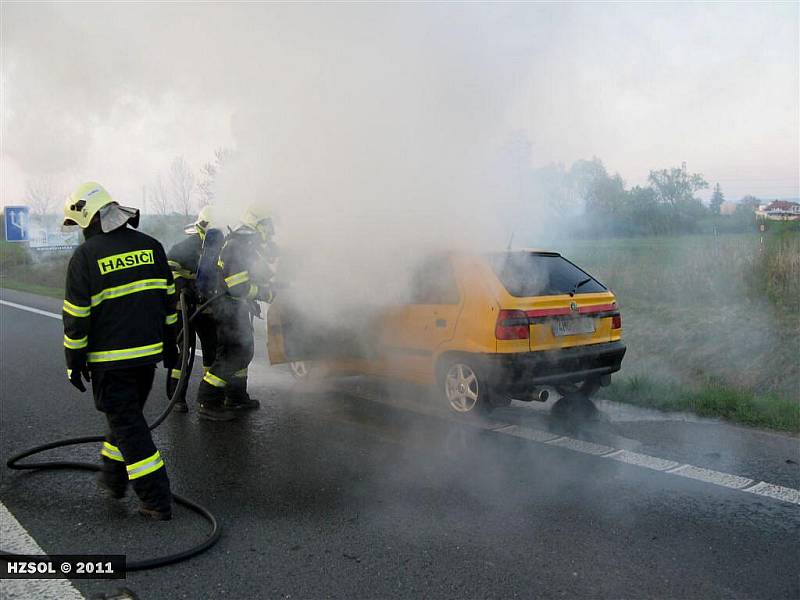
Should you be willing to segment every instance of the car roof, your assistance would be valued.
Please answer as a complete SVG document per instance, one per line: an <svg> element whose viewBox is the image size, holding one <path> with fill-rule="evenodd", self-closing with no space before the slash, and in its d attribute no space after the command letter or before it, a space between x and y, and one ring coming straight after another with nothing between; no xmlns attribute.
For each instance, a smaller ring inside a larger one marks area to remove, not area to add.
<svg viewBox="0 0 800 600"><path fill-rule="evenodd" d="M560 255L560 253L555 251L539 248L524 248L517 250L511 250L511 252L526 252L539 254L554 255Z"/></svg>
<svg viewBox="0 0 800 600"><path fill-rule="evenodd" d="M464 257L473 257L486 258L490 256L495 256L507 253L520 254L530 253L547 256L561 256L560 252L537 248L522 248L520 249L500 249L485 251L454 250L431 255L430 258L449 256L453 257L457 256Z"/></svg>

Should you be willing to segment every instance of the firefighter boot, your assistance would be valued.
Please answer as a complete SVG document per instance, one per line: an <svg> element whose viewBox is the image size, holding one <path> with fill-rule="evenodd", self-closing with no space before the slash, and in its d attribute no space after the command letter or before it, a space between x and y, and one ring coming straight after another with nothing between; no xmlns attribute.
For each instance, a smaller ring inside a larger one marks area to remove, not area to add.
<svg viewBox="0 0 800 600"><path fill-rule="evenodd" d="M128 477L124 461L118 448L106 441L101 449L102 459L100 470L97 474L96 479L97 486L106 494L110 497L116 499L122 499L126 494L128 483Z"/></svg>
<svg viewBox="0 0 800 600"><path fill-rule="evenodd" d="M172 497L169 480L162 462L162 467L145 476L131 480L133 487L140 500L140 504L138 508L138 513L149 520L166 521L172 519Z"/></svg>
<svg viewBox="0 0 800 600"><path fill-rule="evenodd" d="M201 419L215 421L228 421L236 418L236 413L230 409L224 406L225 396L225 388L215 386L210 384L204 379L200 384L197 395L198 401L198 414Z"/></svg>
<svg viewBox="0 0 800 600"><path fill-rule="evenodd" d="M260 401L250 397L247 391L247 377L245 368L245 374L241 375L235 374L225 389L226 398L225 396L224 407L233 410L251 410L260 408Z"/></svg>
<svg viewBox="0 0 800 600"><path fill-rule="evenodd" d="M171 510L167 511L141 504L138 508L137 511L140 515L148 519L159 521L166 521L171 520L172 516Z"/></svg>
<svg viewBox="0 0 800 600"><path fill-rule="evenodd" d="M127 485L115 481L109 478L102 469L96 476L96 482L99 489L111 498L116 499L121 499L125 497L127 489Z"/></svg>

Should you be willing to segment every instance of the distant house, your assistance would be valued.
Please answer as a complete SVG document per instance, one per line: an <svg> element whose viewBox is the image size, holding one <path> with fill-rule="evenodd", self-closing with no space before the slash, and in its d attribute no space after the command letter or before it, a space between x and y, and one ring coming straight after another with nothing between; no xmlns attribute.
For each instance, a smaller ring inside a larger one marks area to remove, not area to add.
<svg viewBox="0 0 800 600"><path fill-rule="evenodd" d="M800 220L800 203L786 200L775 200L767 204L763 204L758 207L755 212L757 218L761 219L781 221L791 221Z"/></svg>
<svg viewBox="0 0 800 600"><path fill-rule="evenodd" d="M720 215L733 215L736 211L737 207L739 206L737 203L729 201L724 201L720 206Z"/></svg>

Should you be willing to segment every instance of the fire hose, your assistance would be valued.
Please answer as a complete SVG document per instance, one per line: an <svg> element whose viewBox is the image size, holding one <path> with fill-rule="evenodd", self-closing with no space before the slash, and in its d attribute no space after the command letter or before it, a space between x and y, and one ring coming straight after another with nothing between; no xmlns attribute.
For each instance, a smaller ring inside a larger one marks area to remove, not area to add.
<svg viewBox="0 0 800 600"><path fill-rule="evenodd" d="M132 561L126 561L126 571L134 571L152 569L184 561L209 549L220 539L221 529L215 516L206 508L199 503L173 492L172 496L176 503L201 516L210 526L210 530L203 541L182 551L153 558L148 558ZM105 440L105 436L87 436L61 440L33 447L9 458L6 464L8 468L15 470L35 470L66 469L90 471L98 471L102 468L94 463L66 461L48 461L19 463L24 459L40 453L57 448L100 442ZM194 357L194 342L189 340L191 321L203 310L223 294L216 294L198 307L190 317L187 313L188 309L184 292L180 297L180 305L182 317L182 345L180 377L165 409L148 427L152 431L165 420L172 410L180 394L187 384ZM18 555L0 550L0 560L12 560Z"/></svg>

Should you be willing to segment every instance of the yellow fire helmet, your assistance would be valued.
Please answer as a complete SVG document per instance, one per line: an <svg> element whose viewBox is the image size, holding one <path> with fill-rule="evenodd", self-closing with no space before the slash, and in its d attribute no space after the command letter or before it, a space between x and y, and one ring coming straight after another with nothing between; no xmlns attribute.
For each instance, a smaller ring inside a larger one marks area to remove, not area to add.
<svg viewBox="0 0 800 600"><path fill-rule="evenodd" d="M201 238L204 238L207 230L212 226L216 219L216 211L212 205L206 205L201 208L195 221L187 226L184 230L185 233L190 234L199 234Z"/></svg>
<svg viewBox="0 0 800 600"><path fill-rule="evenodd" d="M114 202L112 198L108 193L103 186L95 182L87 182L78 186L67 198L64 209L64 218L63 226L77 225L83 229L87 228L95 214L103 207Z"/></svg>
<svg viewBox="0 0 800 600"><path fill-rule="evenodd" d="M251 205L244 213L241 220L243 225L259 232L266 242L274 233L274 228L271 215L269 211L256 205Z"/></svg>
<svg viewBox="0 0 800 600"><path fill-rule="evenodd" d="M76 225L85 230L91 223L95 215L99 212L102 231L109 232L123 225L129 221L133 221L133 226L137 227L139 213L137 209L121 206L114 200L103 186L96 182L87 182L78 186L68 197L65 203L63 226L68 227Z"/></svg>

